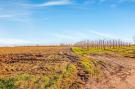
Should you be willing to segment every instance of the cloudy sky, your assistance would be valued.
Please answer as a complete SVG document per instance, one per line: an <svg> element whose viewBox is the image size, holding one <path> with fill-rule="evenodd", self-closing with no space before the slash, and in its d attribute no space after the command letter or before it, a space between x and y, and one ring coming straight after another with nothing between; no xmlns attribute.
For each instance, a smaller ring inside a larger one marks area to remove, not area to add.
<svg viewBox="0 0 135 89"><path fill-rule="evenodd" d="M0 45L21 44L53 44L65 42L76 42L76 41L88 39L92 40L97 39L120 39L124 40L131 41L135 35L135 0L0 0Z"/></svg>

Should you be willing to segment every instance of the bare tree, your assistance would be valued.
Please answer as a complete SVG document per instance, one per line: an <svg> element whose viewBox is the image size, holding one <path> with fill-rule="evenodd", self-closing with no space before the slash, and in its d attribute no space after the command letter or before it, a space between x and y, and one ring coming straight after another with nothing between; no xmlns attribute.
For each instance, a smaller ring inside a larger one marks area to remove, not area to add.
<svg viewBox="0 0 135 89"><path fill-rule="evenodd" d="M75 44L73 45L76 46L81 47L86 49L93 48L105 49L108 48L116 48L126 46L130 46L130 43L129 42L125 42L119 39L117 41L116 39L108 40L102 39L104 40L92 40L94 41L86 40L78 42ZM135 41L135 38L134 39Z"/></svg>
<svg viewBox="0 0 135 89"><path fill-rule="evenodd" d="M135 46L135 35L133 38L134 44Z"/></svg>

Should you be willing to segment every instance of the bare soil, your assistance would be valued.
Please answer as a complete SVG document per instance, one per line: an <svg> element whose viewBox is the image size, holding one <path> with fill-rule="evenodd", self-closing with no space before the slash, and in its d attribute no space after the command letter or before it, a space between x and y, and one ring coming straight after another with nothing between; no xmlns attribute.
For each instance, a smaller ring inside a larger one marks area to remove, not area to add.
<svg viewBox="0 0 135 89"><path fill-rule="evenodd" d="M125 57L118 55L114 54L110 55L105 54L103 55L89 55L87 56L91 59L94 59L99 63L95 65L99 67L100 71L100 76L91 76L85 71L84 70L79 63L79 61L81 57L72 53L70 48L58 48L48 49L44 48L43 50L35 48L34 52L33 50L28 52L27 50L21 53L20 54L17 50L15 53L11 53L5 54L6 53L0 54L0 78L3 78L17 75L23 73L27 73L35 75L49 75L53 74L52 72L58 73L62 72L58 69L56 70L55 71L54 66L62 66L63 68L69 64L73 64L77 66L77 74L74 75L74 81L72 84L72 88L68 88L71 89L135 89L135 58L131 58ZM28 88L31 89L33 88Z"/></svg>
<svg viewBox="0 0 135 89"><path fill-rule="evenodd" d="M95 79L93 78L88 81L85 87L85 89L135 89L135 59L131 58L128 58L117 55L118 56L114 55L112 56L104 55L92 55L88 57L93 58L97 60L103 61L105 64L106 65L102 65L102 72L103 72L102 76L98 79L97 78Z"/></svg>

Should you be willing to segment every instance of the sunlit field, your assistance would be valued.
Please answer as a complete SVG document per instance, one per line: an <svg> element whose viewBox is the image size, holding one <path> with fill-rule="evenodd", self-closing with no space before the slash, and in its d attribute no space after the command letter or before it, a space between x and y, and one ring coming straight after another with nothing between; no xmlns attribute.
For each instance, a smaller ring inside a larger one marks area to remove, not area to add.
<svg viewBox="0 0 135 89"><path fill-rule="evenodd" d="M0 89L135 89L135 0L0 0Z"/></svg>
<svg viewBox="0 0 135 89"><path fill-rule="evenodd" d="M27 47L4 47L0 48L0 69L1 67L0 74L0 89L84 89L84 87L90 87L86 84L94 85L95 84L89 82L97 80L101 82L104 80L105 82L105 75L108 76L112 75L112 76L120 72L124 74L123 71L126 72L127 70L124 65L122 66L121 64L113 63L112 61L116 61L113 58L119 59L124 58L123 63L125 58L131 58L129 61L134 60L135 56L134 51L135 51L135 47L133 46L128 47L112 48L107 48L103 49L99 48L88 48L88 49L80 47L68 47L70 46L65 47L55 46L56 47L35 46ZM111 61L104 59L100 58L99 60L98 56L103 57L109 56L109 57ZM106 85L106 88L110 86ZM108 81L107 84L110 84ZM106 75L109 73L110 75Z"/></svg>

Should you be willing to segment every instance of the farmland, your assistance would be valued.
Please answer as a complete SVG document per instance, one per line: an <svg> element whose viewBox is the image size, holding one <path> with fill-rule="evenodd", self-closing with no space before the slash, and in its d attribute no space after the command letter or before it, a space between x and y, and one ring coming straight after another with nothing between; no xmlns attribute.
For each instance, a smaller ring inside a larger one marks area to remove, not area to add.
<svg viewBox="0 0 135 89"><path fill-rule="evenodd" d="M116 47L108 48L110 47L103 48L89 47L89 48L62 46L56 46L52 47L42 46L25 46L23 47L1 47L0 50L0 89L135 89L134 82L135 74L134 76L135 70L135 46L128 46Z"/></svg>
<svg viewBox="0 0 135 89"><path fill-rule="evenodd" d="M0 0L0 89L135 89L135 0Z"/></svg>

